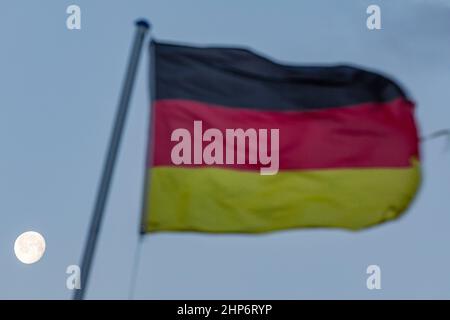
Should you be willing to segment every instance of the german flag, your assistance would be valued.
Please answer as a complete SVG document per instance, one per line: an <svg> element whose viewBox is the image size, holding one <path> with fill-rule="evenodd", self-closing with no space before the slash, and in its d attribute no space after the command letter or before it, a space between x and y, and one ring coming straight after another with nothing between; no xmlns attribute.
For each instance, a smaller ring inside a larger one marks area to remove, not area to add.
<svg viewBox="0 0 450 320"><path fill-rule="evenodd" d="M416 193L420 180L418 137L414 116L414 106L397 84L384 76L351 66L293 66L279 64L245 49L229 48L203 48L151 42L154 83L145 202L142 227L142 232L169 231L188 231L222 233L258 233L292 228L329 227L357 230L396 218L406 209ZM278 154L276 171L261 175L267 162L251 160L251 154L256 152L249 129L256 133L259 144L266 138L266 156ZM174 161L173 156L180 144L180 139L173 136L178 128L193 139L178 156L188 161ZM232 143L225 138L229 129L246 131L244 147ZM202 158L213 141L216 148L213 161ZM213 139L203 134L212 128L216 134ZM278 132L277 142L270 132Z"/></svg>

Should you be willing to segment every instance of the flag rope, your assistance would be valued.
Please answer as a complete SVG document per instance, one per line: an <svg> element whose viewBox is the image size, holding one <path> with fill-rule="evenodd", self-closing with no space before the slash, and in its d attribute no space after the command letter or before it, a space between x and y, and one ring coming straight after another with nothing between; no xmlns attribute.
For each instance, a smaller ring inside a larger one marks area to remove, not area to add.
<svg viewBox="0 0 450 320"><path fill-rule="evenodd" d="M425 142L430 140L434 140L441 137L446 137L446 144L444 148L444 152L448 151L450 147L450 129L440 129L442 130L437 130L427 135L423 136L420 138L421 142Z"/></svg>
<svg viewBox="0 0 450 320"><path fill-rule="evenodd" d="M128 300L134 300L134 298L136 286L139 270L140 260L141 254L144 238L142 234L139 234L139 236L137 244L135 250L134 258L132 268L131 278L128 296Z"/></svg>

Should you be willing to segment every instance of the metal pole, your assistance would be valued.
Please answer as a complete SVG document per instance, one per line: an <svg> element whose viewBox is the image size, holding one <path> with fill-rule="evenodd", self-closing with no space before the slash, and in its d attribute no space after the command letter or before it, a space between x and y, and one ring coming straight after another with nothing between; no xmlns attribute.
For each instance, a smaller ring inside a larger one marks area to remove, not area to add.
<svg viewBox="0 0 450 320"><path fill-rule="evenodd" d="M150 27L149 23L144 20L140 20L136 22L136 31L132 51L129 59L129 63L116 115L113 131L110 138L109 147L103 170L101 181L97 192L97 196L87 239L85 245L81 267L81 288L75 290L73 300L83 300L88 283L90 271L103 215L110 187L118 151L127 114L130 98L132 91L141 51L146 34Z"/></svg>

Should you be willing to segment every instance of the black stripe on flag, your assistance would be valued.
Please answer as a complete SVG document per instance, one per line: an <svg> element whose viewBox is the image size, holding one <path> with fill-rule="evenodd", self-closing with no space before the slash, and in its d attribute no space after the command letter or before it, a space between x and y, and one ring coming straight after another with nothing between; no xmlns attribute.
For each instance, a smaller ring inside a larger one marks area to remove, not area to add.
<svg viewBox="0 0 450 320"><path fill-rule="evenodd" d="M371 102L387 102L405 96L402 90L396 83L382 75L355 67L343 65L335 66L293 66L279 64L245 49L210 47L206 48L176 45L157 42L151 42L154 47L156 79L156 99L184 99L231 107L281 111L296 110L306 110L348 106Z"/></svg>

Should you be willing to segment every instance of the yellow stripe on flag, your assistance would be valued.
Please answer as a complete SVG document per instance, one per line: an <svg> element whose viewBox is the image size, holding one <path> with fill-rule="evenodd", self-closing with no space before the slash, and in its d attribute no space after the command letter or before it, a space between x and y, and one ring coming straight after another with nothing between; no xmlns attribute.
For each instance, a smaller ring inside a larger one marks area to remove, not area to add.
<svg viewBox="0 0 450 320"><path fill-rule="evenodd" d="M222 233L254 233L293 228L312 227L335 227L355 230L395 218L405 210L412 199L420 183L420 166L415 162L410 168L388 168L340 169L284 171L272 176L261 176L258 172L212 168L154 167L149 174L149 183L147 203L143 227L145 232L164 231L192 231Z"/></svg>

